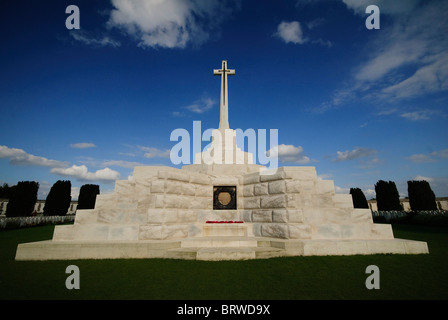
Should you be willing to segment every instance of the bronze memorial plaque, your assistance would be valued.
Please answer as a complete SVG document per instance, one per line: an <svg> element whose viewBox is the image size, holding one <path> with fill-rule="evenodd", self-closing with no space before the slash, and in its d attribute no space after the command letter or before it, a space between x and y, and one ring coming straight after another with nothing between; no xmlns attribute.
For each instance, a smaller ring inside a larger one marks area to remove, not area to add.
<svg viewBox="0 0 448 320"><path fill-rule="evenodd" d="M213 201L213 209L216 210L235 210L237 209L236 192L236 186L215 186L213 190L214 190Z"/></svg>

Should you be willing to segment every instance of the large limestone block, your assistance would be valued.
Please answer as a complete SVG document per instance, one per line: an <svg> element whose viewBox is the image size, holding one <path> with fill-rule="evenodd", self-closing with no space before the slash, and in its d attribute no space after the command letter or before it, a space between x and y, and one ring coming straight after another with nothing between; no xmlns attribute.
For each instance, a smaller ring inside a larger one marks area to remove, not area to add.
<svg viewBox="0 0 448 320"><path fill-rule="evenodd" d="M96 223L97 222L98 214L98 210L94 209L86 209L82 210L78 210L76 211L75 220L74 224L80 224L80 225Z"/></svg>
<svg viewBox="0 0 448 320"><path fill-rule="evenodd" d="M195 196L198 197L212 197L213 195L213 187L210 185L196 185L195 188Z"/></svg>
<svg viewBox="0 0 448 320"><path fill-rule="evenodd" d="M155 180L151 182L151 190L150 188L151 193L164 193L165 191L165 181L163 180Z"/></svg>
<svg viewBox="0 0 448 320"><path fill-rule="evenodd" d="M151 225L147 224L149 225L144 225L140 226L139 233L139 240L155 240L174 239L187 238L189 230L189 225Z"/></svg>
<svg viewBox="0 0 448 320"><path fill-rule="evenodd" d="M172 168L165 166L137 166L135 167L134 168L133 175L132 175L134 179L147 179L151 180L157 177L158 175L158 171L161 170L168 170Z"/></svg>
<svg viewBox="0 0 448 320"><path fill-rule="evenodd" d="M334 181L330 180L317 180L315 184L316 191L318 194L327 193L335 193Z"/></svg>
<svg viewBox="0 0 448 320"><path fill-rule="evenodd" d="M220 186L219 185L223 186L232 185L238 185L239 183L239 178L235 176L225 175L223 176L218 176L212 177L212 184L216 186ZM227 172L232 172L232 165L229 165L229 171Z"/></svg>
<svg viewBox="0 0 448 320"><path fill-rule="evenodd" d="M191 197L189 201L189 208L192 209L212 209L213 207L213 201L212 197Z"/></svg>
<svg viewBox="0 0 448 320"><path fill-rule="evenodd" d="M363 209L355 208L351 213L351 221L354 223L373 223L373 221L372 214L370 209Z"/></svg>
<svg viewBox="0 0 448 320"><path fill-rule="evenodd" d="M272 195L261 197L261 208L286 208L287 206L287 199L286 195L281 194L279 195Z"/></svg>
<svg viewBox="0 0 448 320"><path fill-rule="evenodd" d="M254 187L254 195L256 196L265 195L269 194L268 189L268 183L261 183L259 184L255 184Z"/></svg>
<svg viewBox="0 0 448 320"><path fill-rule="evenodd" d="M289 193L297 193L301 192L301 182L296 180L287 180L285 181L286 187L286 192Z"/></svg>
<svg viewBox="0 0 448 320"><path fill-rule="evenodd" d="M211 177L208 175L196 173L190 173L190 183L206 185L210 185L211 183Z"/></svg>
<svg viewBox="0 0 448 320"><path fill-rule="evenodd" d="M286 175L282 167L277 169L272 170L268 170L260 172L260 181L262 182L269 181L273 181L283 179L287 176Z"/></svg>
<svg viewBox="0 0 448 320"><path fill-rule="evenodd" d="M95 209L103 209L110 208L112 203L112 208L116 198L115 194L98 194L96 197L95 205Z"/></svg>
<svg viewBox="0 0 448 320"><path fill-rule="evenodd" d="M139 229L137 225L124 225L122 226L111 226L109 229L108 240L116 240L114 241L123 240L138 240L138 231Z"/></svg>
<svg viewBox="0 0 448 320"><path fill-rule="evenodd" d="M333 193L325 193L321 194L313 194L311 195L312 203L313 206L323 208L330 208L334 207L333 198Z"/></svg>
<svg viewBox="0 0 448 320"><path fill-rule="evenodd" d="M53 236L53 240L64 240L68 241L79 240L107 240L109 235L109 226L102 224L90 224L88 225L82 225L60 226L56 226Z"/></svg>
<svg viewBox="0 0 448 320"><path fill-rule="evenodd" d="M259 183L260 181L260 173L258 172L254 173L243 175L240 179L241 184L247 185L248 184L252 184Z"/></svg>
<svg viewBox="0 0 448 320"><path fill-rule="evenodd" d="M181 186L181 191L183 195L191 196L195 196L195 190L196 192L195 186L194 184L188 183L182 183Z"/></svg>
<svg viewBox="0 0 448 320"><path fill-rule="evenodd" d="M289 234L288 238L293 239L310 239L312 234L312 227L306 224L299 224L293 223L288 225L288 228Z"/></svg>
<svg viewBox="0 0 448 320"><path fill-rule="evenodd" d="M101 224L123 224L127 223L128 214L127 214L126 210L116 208L116 209L103 210L99 210L97 222Z"/></svg>
<svg viewBox="0 0 448 320"><path fill-rule="evenodd" d="M287 224L266 223L262 223L264 224L261 224L261 236L265 237L280 238L285 239L289 238L289 228Z"/></svg>
<svg viewBox="0 0 448 320"><path fill-rule="evenodd" d="M171 194L175 194L179 195L182 194L182 185L180 182L176 181L166 181L165 186L165 192Z"/></svg>
<svg viewBox="0 0 448 320"><path fill-rule="evenodd" d="M334 204L336 207L343 208L353 208L352 194L334 194L333 197Z"/></svg>
<svg viewBox="0 0 448 320"><path fill-rule="evenodd" d="M134 185L136 197L137 196L138 197L144 196L150 192L151 188L151 181L148 179L135 179L134 177L133 181L135 182L135 187Z"/></svg>
<svg viewBox="0 0 448 320"><path fill-rule="evenodd" d="M278 181L269 182L268 187L269 194L281 194L286 193L286 184L284 180L276 180Z"/></svg>
<svg viewBox="0 0 448 320"><path fill-rule="evenodd" d="M272 216L272 210L254 210L252 213L252 221L255 222L272 222L273 217Z"/></svg>
<svg viewBox="0 0 448 320"><path fill-rule="evenodd" d="M192 223L197 221L197 215L195 211L189 210L167 209L149 209L147 216L147 221L152 224L163 224L167 223L180 224L187 223L191 222Z"/></svg>
<svg viewBox="0 0 448 320"><path fill-rule="evenodd" d="M260 198L258 197L248 197L243 199L243 203L244 209L256 209L260 208Z"/></svg>
<svg viewBox="0 0 448 320"><path fill-rule="evenodd" d="M189 172L178 169L171 168L171 170L160 170L158 174L158 178L161 179L166 179L180 181L185 182L189 182L190 178Z"/></svg>
<svg viewBox="0 0 448 320"><path fill-rule="evenodd" d="M317 175L315 167L282 167L278 169L282 171L286 174L285 175L286 178L290 178L296 180L317 180Z"/></svg>
<svg viewBox="0 0 448 320"><path fill-rule="evenodd" d="M392 226L388 224L372 224L371 227L371 232L372 238L377 239L392 239L394 238L393 233Z"/></svg>
<svg viewBox="0 0 448 320"><path fill-rule="evenodd" d="M115 188L114 193L120 197L129 198L133 198L135 194L135 182L130 180L117 180L115 183Z"/></svg>
<svg viewBox="0 0 448 320"><path fill-rule="evenodd" d="M245 197L249 197L254 196L254 185L244 185L242 189L243 191L243 196Z"/></svg>
<svg viewBox="0 0 448 320"><path fill-rule="evenodd" d="M282 223L301 223L304 221L302 209L274 209L273 212L273 222Z"/></svg>

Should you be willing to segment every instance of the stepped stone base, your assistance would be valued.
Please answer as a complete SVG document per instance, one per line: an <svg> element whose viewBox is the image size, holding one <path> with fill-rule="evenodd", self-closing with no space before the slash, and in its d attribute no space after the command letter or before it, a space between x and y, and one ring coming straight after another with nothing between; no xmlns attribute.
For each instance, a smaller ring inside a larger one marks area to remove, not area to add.
<svg viewBox="0 0 448 320"><path fill-rule="evenodd" d="M197 239L175 240L120 241L111 242L107 241L44 241L20 244L16 256L16 260L65 260L88 259L136 259L159 258L200 260L242 260L292 256L355 255L386 254L425 254L429 253L426 242L399 239L381 240L281 240L276 238L246 237L206 237Z"/></svg>
<svg viewBox="0 0 448 320"><path fill-rule="evenodd" d="M336 194L333 181L318 180L315 167L283 167L272 171L260 170L260 166L251 164L219 165L204 165L196 164L180 169L161 166L135 167L132 179L116 181L114 194L98 195L94 209L77 211L74 225L56 226L52 241L19 244L16 255L17 260L113 259L128 258L163 258L213 260L239 260L288 256L376 254L407 254L428 253L427 244L423 242L395 239L391 225L373 223L370 209L355 209L350 194ZM231 200L232 206L226 207L225 201L214 208L221 192Z"/></svg>

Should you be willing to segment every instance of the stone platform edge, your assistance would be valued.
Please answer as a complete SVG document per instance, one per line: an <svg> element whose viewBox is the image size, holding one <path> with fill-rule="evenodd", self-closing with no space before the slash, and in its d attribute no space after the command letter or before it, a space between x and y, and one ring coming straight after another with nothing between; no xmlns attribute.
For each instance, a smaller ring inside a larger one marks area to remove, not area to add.
<svg viewBox="0 0 448 320"><path fill-rule="evenodd" d="M20 261L43 260L114 259L149 259L153 258L174 259L205 260L237 260L260 259L276 257L303 256L331 256L383 254L428 254L429 250L426 242L402 239L374 240L286 240L267 238L255 238L245 238L257 241L258 245L254 247L247 246L231 247L190 247L186 248L182 246L182 240L121 241L117 242L103 241L55 241L51 240L18 244L15 260ZM208 254L203 255L204 251Z"/></svg>

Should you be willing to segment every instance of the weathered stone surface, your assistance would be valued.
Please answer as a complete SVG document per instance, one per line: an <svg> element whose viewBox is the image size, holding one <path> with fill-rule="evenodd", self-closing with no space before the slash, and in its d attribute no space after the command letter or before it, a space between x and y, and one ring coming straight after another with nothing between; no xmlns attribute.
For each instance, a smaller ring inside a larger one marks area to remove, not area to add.
<svg viewBox="0 0 448 320"><path fill-rule="evenodd" d="M269 194L268 189L268 183L261 183L259 184L255 184L254 187L254 195L256 196L265 195Z"/></svg>
<svg viewBox="0 0 448 320"><path fill-rule="evenodd" d="M353 208L352 194L334 194L333 197L334 206L338 207L339 208Z"/></svg>
<svg viewBox="0 0 448 320"><path fill-rule="evenodd" d="M269 194L279 194L286 193L286 184L284 180L279 180L277 181L269 182L268 187Z"/></svg>
<svg viewBox="0 0 448 320"><path fill-rule="evenodd" d="M252 213L252 221L255 222L272 222L272 210L254 210Z"/></svg>
<svg viewBox="0 0 448 320"><path fill-rule="evenodd" d="M335 192L334 183L332 180L317 180L315 185L316 189L316 193L320 194L325 193L333 193Z"/></svg>
<svg viewBox="0 0 448 320"><path fill-rule="evenodd" d="M98 210L94 209L86 209L82 210L77 210L74 223L77 224L83 225L92 224L97 222L98 214Z"/></svg>
<svg viewBox="0 0 448 320"><path fill-rule="evenodd" d="M298 209L274 209L273 212L273 222L284 223L302 223L303 221L303 215L302 210Z"/></svg>
<svg viewBox="0 0 448 320"><path fill-rule="evenodd" d="M283 208L287 207L287 199L285 195L270 195L261 198L261 208Z"/></svg>
<svg viewBox="0 0 448 320"><path fill-rule="evenodd" d="M166 181L165 186L165 192L171 194L181 195L182 193L182 186L180 182L176 181Z"/></svg>
<svg viewBox="0 0 448 320"><path fill-rule="evenodd" d="M311 226L310 226L306 224L294 224L294 223L288 225L289 234L289 238L292 239L310 239L311 237L312 231Z"/></svg>
<svg viewBox="0 0 448 320"><path fill-rule="evenodd" d="M249 184L254 184L260 182L260 175L257 171L257 173L252 173L244 175L243 175L241 183L246 185Z"/></svg>
<svg viewBox="0 0 448 320"><path fill-rule="evenodd" d="M136 225L125 225L123 226L111 226L109 230L108 240L138 240L138 226Z"/></svg>
<svg viewBox="0 0 448 320"><path fill-rule="evenodd" d="M207 186L203 185L196 185L195 188L195 196L200 197L212 197L213 195L213 188L211 185Z"/></svg>
<svg viewBox="0 0 448 320"><path fill-rule="evenodd" d="M186 183L182 183L181 188L182 189L181 191L183 195L194 196L195 196L196 189L194 184Z"/></svg>
<svg viewBox="0 0 448 320"><path fill-rule="evenodd" d="M165 189L165 181L163 180L155 180L151 182L151 190L150 188L151 193L164 193Z"/></svg>
<svg viewBox="0 0 448 320"><path fill-rule="evenodd" d="M260 181L262 182L267 181L271 181L283 179L285 178L285 172L279 168L279 169L272 171L272 172L268 170L260 172Z"/></svg>
<svg viewBox="0 0 448 320"><path fill-rule="evenodd" d="M284 224L266 223L265 223L261 225L261 235L265 237L269 237L286 239L289 238L289 232L288 225Z"/></svg>
<svg viewBox="0 0 448 320"><path fill-rule="evenodd" d="M251 197L249 198L244 198L243 201L245 210L246 209L256 209L260 208L260 198L258 197Z"/></svg>
<svg viewBox="0 0 448 320"><path fill-rule="evenodd" d="M286 192L291 193L299 193L300 191L301 185L300 181L294 180L286 180Z"/></svg>
<svg viewBox="0 0 448 320"><path fill-rule="evenodd" d="M254 196L254 185L246 185L244 186L243 187L243 196L245 197L249 197Z"/></svg>
<svg viewBox="0 0 448 320"><path fill-rule="evenodd" d="M207 185L211 184L211 180L210 176L201 174L191 173L190 174L190 183L198 184Z"/></svg>

